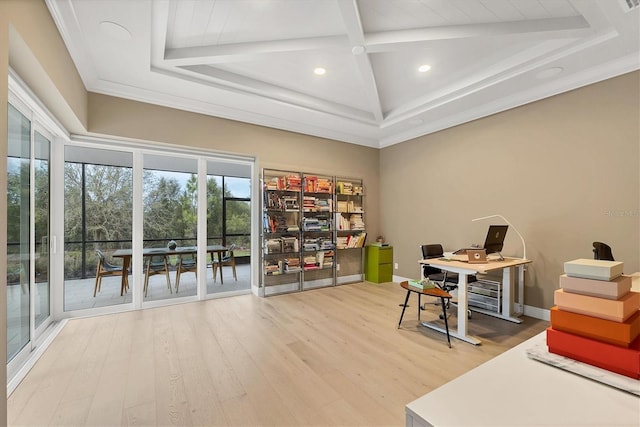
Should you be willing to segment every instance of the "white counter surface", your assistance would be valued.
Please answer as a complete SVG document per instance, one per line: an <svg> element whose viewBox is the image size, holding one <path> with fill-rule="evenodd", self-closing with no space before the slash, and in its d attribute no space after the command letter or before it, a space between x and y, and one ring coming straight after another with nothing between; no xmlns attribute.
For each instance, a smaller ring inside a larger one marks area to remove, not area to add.
<svg viewBox="0 0 640 427"><path fill-rule="evenodd" d="M631 394L528 358L525 350L538 343L545 343L545 331L508 351L414 401L406 405L406 426L419 426L640 426L640 398Z"/></svg>

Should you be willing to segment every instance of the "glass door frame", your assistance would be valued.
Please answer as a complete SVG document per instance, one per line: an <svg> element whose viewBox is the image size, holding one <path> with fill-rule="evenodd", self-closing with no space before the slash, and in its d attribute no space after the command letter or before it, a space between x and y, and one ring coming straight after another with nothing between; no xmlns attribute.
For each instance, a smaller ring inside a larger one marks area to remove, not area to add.
<svg viewBox="0 0 640 427"><path fill-rule="evenodd" d="M30 123L29 178L29 270L28 274L29 306L29 340L13 357L7 364L7 377L9 381L19 371L44 336L44 333L52 323L54 318L53 289L52 284L54 280L53 268L54 262L54 257L52 240L53 230L51 218L52 206L52 199L53 167L52 154L55 138L55 133L49 130L45 124L47 120L38 111L37 106L31 105L26 101L24 90L17 81L10 76L9 85L8 103L25 117ZM37 242L35 242L35 222L31 219L35 217L36 204L35 199L35 177L36 143L35 138L37 132L49 142L49 166L48 170L49 184L49 213L48 249L49 253L48 278L49 302L49 315L36 327L35 311L36 305L35 299L36 293L36 267L35 263Z"/></svg>
<svg viewBox="0 0 640 427"><path fill-rule="evenodd" d="M76 136L54 147L57 168L64 169L64 146L74 146L131 152L133 156L133 196L132 253L131 264L133 272L129 292L132 292L132 299L129 303L70 311L64 311L63 290L62 286L57 286L55 290L54 319L60 319L81 317L151 308L174 304L217 298L219 295L207 293L206 274L207 263L198 263L197 295L150 301L144 301L143 295L144 275L139 266L143 265L143 182L144 156L148 154L164 156L178 156L197 160L198 199L197 206L198 217L197 252L198 259L206 259L207 231L207 162L213 160L220 162L238 163L251 167L251 198L255 199L260 180L257 176L256 158L248 156L237 156L198 149L191 149L183 147L156 145L152 142L140 143L134 141L82 136ZM258 277L255 273L259 238L258 203L251 203L252 252L251 257L251 286L250 291L257 295L259 286ZM56 272L56 283L64 283L64 215L59 215L51 222L57 222L54 226L57 232L59 257L55 261L59 268ZM63 174L55 184L62 192L65 184ZM64 205L60 204L57 212L64 212Z"/></svg>

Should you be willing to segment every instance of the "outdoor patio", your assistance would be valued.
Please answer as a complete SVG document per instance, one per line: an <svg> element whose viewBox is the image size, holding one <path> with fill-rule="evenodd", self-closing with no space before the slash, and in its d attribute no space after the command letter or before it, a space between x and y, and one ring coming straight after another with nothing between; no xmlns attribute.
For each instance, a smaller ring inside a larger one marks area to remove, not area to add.
<svg viewBox="0 0 640 427"><path fill-rule="evenodd" d="M130 303L132 296L131 290L123 296L120 295L120 289L121 281L120 277L115 276L111 277L103 277L100 291L93 297L95 278L67 280L64 287L65 303L64 310L67 311ZM179 292L175 292L176 276L176 271L170 271L171 293L167 287L165 275L155 275L150 277L147 295L143 301L155 301L196 295L196 273L190 272L181 274ZM250 264L236 264L237 281L233 279L232 268L223 266L224 284L220 280L219 271L214 283L211 266L207 267L207 294L219 294L250 289ZM129 274L129 282L131 287L134 278Z"/></svg>

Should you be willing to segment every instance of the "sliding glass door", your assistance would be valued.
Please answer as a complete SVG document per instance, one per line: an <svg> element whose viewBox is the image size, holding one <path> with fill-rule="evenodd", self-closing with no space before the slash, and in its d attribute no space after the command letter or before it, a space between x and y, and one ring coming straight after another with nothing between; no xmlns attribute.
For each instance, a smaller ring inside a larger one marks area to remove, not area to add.
<svg viewBox="0 0 640 427"><path fill-rule="evenodd" d="M131 303L131 294L123 283L123 258L119 256L119 250L131 250L132 235L133 183L132 152L74 146L65 146L64 176L64 311L71 311ZM129 272L126 268L124 280L129 283Z"/></svg>
<svg viewBox="0 0 640 427"><path fill-rule="evenodd" d="M197 207L198 191L197 180L198 168L196 159L182 157L145 154L143 158L143 263L144 280L143 293L144 301L153 301L178 297L197 295L197 258L195 253L197 244Z"/></svg>
<svg viewBox="0 0 640 427"><path fill-rule="evenodd" d="M28 352L38 329L46 327L50 320L51 310L49 278L50 264L49 250L50 186L50 174L49 165L50 141L42 133L35 131L31 120L10 103L8 109L7 205L7 246L6 250L7 266L6 288L7 298L7 361L12 361L23 349Z"/></svg>
<svg viewBox="0 0 640 427"><path fill-rule="evenodd" d="M30 301L29 275L31 264L31 245L29 219L30 213L31 122L13 106L9 104L8 126L7 203L7 358L8 362L24 347L29 343L30 337L29 311Z"/></svg>

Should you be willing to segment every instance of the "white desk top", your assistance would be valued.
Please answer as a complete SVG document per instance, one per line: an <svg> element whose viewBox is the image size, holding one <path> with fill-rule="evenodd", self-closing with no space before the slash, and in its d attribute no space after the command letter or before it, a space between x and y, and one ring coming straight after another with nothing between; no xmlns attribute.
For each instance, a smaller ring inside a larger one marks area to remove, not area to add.
<svg viewBox="0 0 640 427"><path fill-rule="evenodd" d="M640 426L640 399L636 396L528 358L525 350L538 342L545 342L545 332L538 335L414 401L406 406L407 415L426 421L425 425L444 426Z"/></svg>

